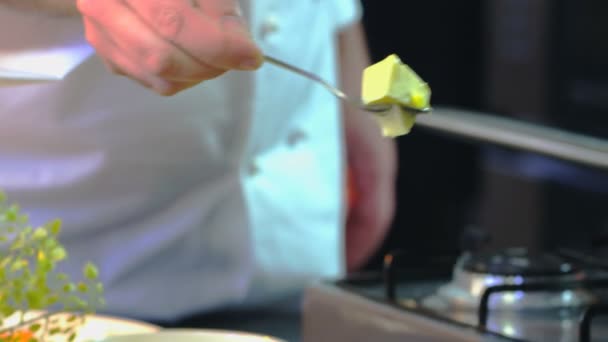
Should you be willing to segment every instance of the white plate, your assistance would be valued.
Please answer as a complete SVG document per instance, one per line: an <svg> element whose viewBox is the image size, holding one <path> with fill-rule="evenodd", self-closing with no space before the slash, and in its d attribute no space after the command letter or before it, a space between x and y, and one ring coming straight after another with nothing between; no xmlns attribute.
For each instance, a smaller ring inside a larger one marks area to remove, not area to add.
<svg viewBox="0 0 608 342"><path fill-rule="evenodd" d="M269 336L232 331L221 330L189 329L165 329L157 332L140 334L117 336L108 338L104 342L191 342L287 342Z"/></svg>
<svg viewBox="0 0 608 342"><path fill-rule="evenodd" d="M152 333L160 330L160 327L143 322L102 315L88 315L83 325L78 328L76 342L102 341L111 336L134 334ZM15 315L5 319L4 326L10 326L18 323L18 317ZM32 319L45 313L33 310L25 315L25 319ZM61 337L46 337L45 341L50 342L64 342L65 336ZM64 314L56 316L61 318ZM68 316L66 313L64 318Z"/></svg>

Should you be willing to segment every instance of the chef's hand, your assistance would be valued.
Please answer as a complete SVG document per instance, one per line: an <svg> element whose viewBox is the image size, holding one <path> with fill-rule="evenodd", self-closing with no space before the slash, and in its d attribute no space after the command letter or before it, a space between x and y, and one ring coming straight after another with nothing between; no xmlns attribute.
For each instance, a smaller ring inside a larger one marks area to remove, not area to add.
<svg viewBox="0 0 608 342"><path fill-rule="evenodd" d="M251 38L238 9L238 0L77 0L77 6L83 18L87 39L113 72L129 77L163 95L171 95L204 81L217 77L229 70L252 70L258 68L262 62L261 52Z"/></svg>
<svg viewBox="0 0 608 342"><path fill-rule="evenodd" d="M369 114L356 111L352 111L344 113L345 134L347 153L347 165L349 173L349 184L350 196L346 225L346 254L348 271L353 271L363 266L378 248L385 238L393 218L395 207L396 155L396 148L394 140L386 138L381 135L379 126Z"/></svg>

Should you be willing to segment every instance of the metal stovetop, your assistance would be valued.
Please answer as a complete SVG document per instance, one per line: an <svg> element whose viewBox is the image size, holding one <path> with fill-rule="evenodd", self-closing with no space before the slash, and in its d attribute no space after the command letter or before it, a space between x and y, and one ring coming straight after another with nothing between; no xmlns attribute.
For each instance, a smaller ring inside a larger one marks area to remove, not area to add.
<svg viewBox="0 0 608 342"><path fill-rule="evenodd" d="M478 308L471 310L442 306L432 300L439 288L449 282L453 262L445 258L442 262L399 272L403 277L394 276L392 288L387 282L388 274L362 274L336 282L324 283L309 289L305 300L303 341L393 341L447 341L581 341L580 332L581 320L589 306L556 309L528 310L489 310L486 320L480 320ZM608 342L608 319L605 306L597 306L597 311L605 316L590 316L591 334L582 340ZM601 301L606 298L608 282L600 283L601 288L593 291Z"/></svg>

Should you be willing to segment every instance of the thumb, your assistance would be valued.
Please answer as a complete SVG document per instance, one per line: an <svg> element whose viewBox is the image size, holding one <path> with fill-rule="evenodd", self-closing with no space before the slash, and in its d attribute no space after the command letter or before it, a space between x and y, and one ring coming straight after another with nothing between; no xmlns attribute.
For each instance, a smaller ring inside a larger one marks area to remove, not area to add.
<svg viewBox="0 0 608 342"><path fill-rule="evenodd" d="M216 18L218 33L221 38L221 43L217 54L211 64L218 67L226 69L232 69L251 70L259 68L263 61L263 55L256 43L255 43L251 34L241 7L239 0L192 0L204 15L212 18Z"/></svg>
<svg viewBox="0 0 608 342"><path fill-rule="evenodd" d="M224 36L223 51L223 57L216 62L219 66L228 69L253 70L259 68L263 62L263 54L253 39L243 17L236 15L224 15L219 22L221 32Z"/></svg>

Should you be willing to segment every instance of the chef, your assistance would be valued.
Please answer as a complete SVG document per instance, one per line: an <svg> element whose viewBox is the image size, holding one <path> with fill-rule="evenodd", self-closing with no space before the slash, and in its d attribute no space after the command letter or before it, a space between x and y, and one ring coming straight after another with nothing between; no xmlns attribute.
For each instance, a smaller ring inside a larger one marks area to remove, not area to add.
<svg viewBox="0 0 608 342"><path fill-rule="evenodd" d="M344 107L319 85L262 61L264 53L316 73L355 96L359 92L361 71L369 62L360 23L361 9L356 0L261 0L237 2L233 0L0 0L0 94L0 186L12 201L18 202L36 225L58 217L65 224L61 238L70 255L63 268L76 275L86 259L98 264L106 291L106 313L143 319L171 321L201 312L259 307L299 292L306 284L321 278L334 278L361 267L382 241L393 214L393 189L396 165L393 141L383 138L373 120L354 108ZM66 65L65 60L72 63L68 71L52 80L40 81L31 75ZM354 201L346 205L346 174L350 174Z"/></svg>

